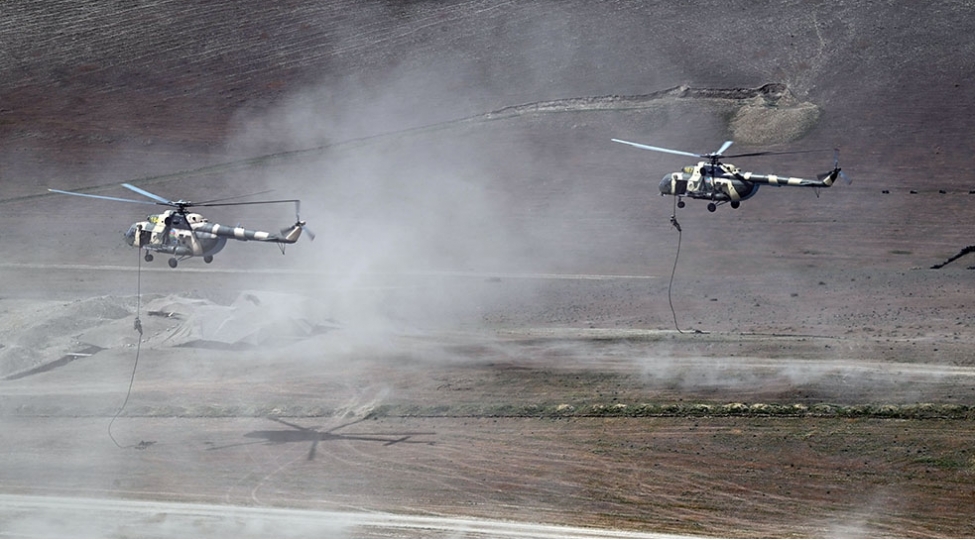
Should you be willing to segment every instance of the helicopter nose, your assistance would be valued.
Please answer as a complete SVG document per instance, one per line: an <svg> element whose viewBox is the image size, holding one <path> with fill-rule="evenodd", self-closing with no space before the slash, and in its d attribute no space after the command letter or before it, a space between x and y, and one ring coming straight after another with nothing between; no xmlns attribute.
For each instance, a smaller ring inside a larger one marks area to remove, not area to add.
<svg viewBox="0 0 975 540"><path fill-rule="evenodd" d="M672 179L670 175L663 177L659 185L660 194L664 195L673 195L673 186Z"/></svg>
<svg viewBox="0 0 975 540"><path fill-rule="evenodd" d="M124 234L125 241L130 245L135 245L136 228L133 224Z"/></svg>

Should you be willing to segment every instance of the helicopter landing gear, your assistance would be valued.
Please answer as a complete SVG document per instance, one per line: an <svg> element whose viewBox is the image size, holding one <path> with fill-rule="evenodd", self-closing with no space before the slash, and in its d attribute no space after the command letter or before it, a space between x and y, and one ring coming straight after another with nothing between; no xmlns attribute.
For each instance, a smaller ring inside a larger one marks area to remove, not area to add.
<svg viewBox="0 0 975 540"><path fill-rule="evenodd" d="M712 202L713 203L708 203L707 208L708 211L713 213L714 212L715 212L717 208L716 204Z"/></svg>
<svg viewBox="0 0 975 540"><path fill-rule="evenodd" d="M684 201L679 199L677 203L677 207L680 208L684 208L686 204Z"/></svg>
<svg viewBox="0 0 975 540"><path fill-rule="evenodd" d="M730 204L733 209L738 209L740 206L740 201L731 201Z"/></svg>
<svg viewBox="0 0 975 540"><path fill-rule="evenodd" d="M213 256L211 255L207 255L203 257L204 262L208 264L213 262Z"/></svg>
<svg viewBox="0 0 975 540"><path fill-rule="evenodd" d="M144 260L147 262L152 262L154 258L152 254L151 253L147 251L144 256Z"/></svg>
<svg viewBox="0 0 975 540"><path fill-rule="evenodd" d="M168 261L169 266L172 268L176 268L178 263L177 259L175 258L170 258Z"/></svg>

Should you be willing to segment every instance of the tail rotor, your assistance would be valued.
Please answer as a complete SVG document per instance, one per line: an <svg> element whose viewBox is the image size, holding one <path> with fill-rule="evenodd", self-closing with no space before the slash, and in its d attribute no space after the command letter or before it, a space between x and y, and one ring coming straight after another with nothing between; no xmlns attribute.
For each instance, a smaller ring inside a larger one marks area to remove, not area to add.
<svg viewBox="0 0 975 540"><path fill-rule="evenodd" d="M295 200L295 207L296 221L295 226L300 228L308 236L311 241L315 240L316 236L312 230L306 226L306 222L301 220L300 215L300 200Z"/></svg>
<svg viewBox="0 0 975 540"><path fill-rule="evenodd" d="M842 170L838 164L839 154L839 150L837 147L834 151L834 166L831 171L817 175L818 180L829 182L827 183L831 185L837 178L842 178L846 185L850 185L852 181Z"/></svg>

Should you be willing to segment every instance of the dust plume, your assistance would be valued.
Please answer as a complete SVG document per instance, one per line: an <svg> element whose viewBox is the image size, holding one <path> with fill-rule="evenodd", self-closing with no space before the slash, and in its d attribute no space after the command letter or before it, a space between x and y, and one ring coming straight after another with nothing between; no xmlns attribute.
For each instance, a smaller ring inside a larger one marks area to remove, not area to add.
<svg viewBox="0 0 975 540"><path fill-rule="evenodd" d="M528 98L524 89L538 83L533 67L555 50L579 61L580 44L557 41L544 26L518 38L525 45L508 60L527 66L520 97L493 94L499 73L464 59L465 48L395 65L385 75L328 77L269 108L241 111L237 118L238 133L228 144L230 154L265 155L295 149L323 147L320 155L307 155L287 165L268 167L249 174L254 185L302 199L302 215L318 238L289 249L287 267L310 273L313 287L335 311L330 315L338 321L396 319L401 324L420 324L447 327L478 323L478 318L501 301L496 287L486 286L496 274L578 269L594 248L620 251L602 223L587 229L567 226L567 216L604 217L609 202L592 194L599 181L578 177L569 158L579 133L541 135L535 117L499 122L458 123L447 129L424 129L445 121L471 117ZM270 213L251 220L271 227Z"/></svg>

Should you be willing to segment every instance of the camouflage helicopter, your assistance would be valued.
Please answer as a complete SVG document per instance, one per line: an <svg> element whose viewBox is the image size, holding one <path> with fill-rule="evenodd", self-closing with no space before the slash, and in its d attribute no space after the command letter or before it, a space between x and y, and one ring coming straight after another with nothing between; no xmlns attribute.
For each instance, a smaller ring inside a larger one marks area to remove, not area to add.
<svg viewBox="0 0 975 540"><path fill-rule="evenodd" d="M217 199L195 203L183 200L173 201L124 182L122 186L153 200L147 201L96 195L52 189L48 191L62 194L129 203L166 206L172 208L161 213L148 215L146 220L132 224L124 235L126 241L129 245L145 250L144 258L148 263L154 259L152 251L173 255L168 261L170 268L176 268L179 261L192 257L202 257L205 263L212 263L214 255L223 249L228 239L243 241L252 240L279 244L283 253L285 244L294 244L304 230L312 241L315 235L305 227L305 222L300 219L300 200L295 199L247 202L220 202L240 197ZM269 204L295 203L296 222L291 226L275 233L245 229L239 226L232 227L210 222L200 214L187 211L195 207L206 207Z"/></svg>
<svg viewBox="0 0 975 540"><path fill-rule="evenodd" d="M761 185L811 187L817 189L831 187L838 177L842 177L849 185L850 181L838 166L838 150L834 150L834 166L831 171L818 175L816 180L772 175L765 175L742 171L730 163L723 163L721 159L767 155L776 155L806 153L817 151L775 152L755 152L726 156L722 154L734 143L727 140L715 153L699 154L657 147L612 138L612 141L644 149L667 153L704 159L695 165L683 167L682 171L670 173L663 178L659 185L661 195L677 196L677 206L683 208L685 204L682 197L709 200L707 208L710 212L716 211L717 206L728 203L734 208L738 209L742 201L755 195Z"/></svg>

